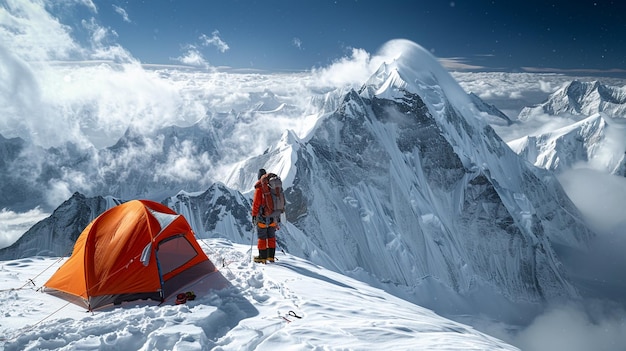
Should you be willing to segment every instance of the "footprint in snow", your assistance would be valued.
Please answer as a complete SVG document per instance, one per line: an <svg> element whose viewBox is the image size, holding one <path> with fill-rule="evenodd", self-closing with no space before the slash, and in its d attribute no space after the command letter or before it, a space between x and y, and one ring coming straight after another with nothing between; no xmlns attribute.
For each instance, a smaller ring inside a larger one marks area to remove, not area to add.
<svg viewBox="0 0 626 351"><path fill-rule="evenodd" d="M247 282L249 286L255 288L259 288L263 287L263 277L262 273L257 273L257 274L247 279Z"/></svg>

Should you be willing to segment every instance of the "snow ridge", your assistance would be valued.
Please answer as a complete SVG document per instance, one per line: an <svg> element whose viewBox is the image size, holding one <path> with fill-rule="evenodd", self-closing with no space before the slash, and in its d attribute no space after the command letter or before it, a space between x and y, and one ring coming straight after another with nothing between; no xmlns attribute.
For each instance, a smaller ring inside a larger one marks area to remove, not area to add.
<svg viewBox="0 0 626 351"><path fill-rule="evenodd" d="M37 223L12 245L0 250L0 260L8 260L41 255L62 257L71 254L75 241L89 223L104 211L122 202L111 197L99 197L88 198L79 193L75 193L72 197L59 206L49 217Z"/></svg>
<svg viewBox="0 0 626 351"><path fill-rule="evenodd" d="M513 347L464 325L441 317L428 310L388 294L381 290L329 270L297 257L279 253L279 263L265 266L249 263L248 245L237 245L223 239L200 239L201 246L212 260L220 263L220 270L189 287L198 297L179 306L169 299L157 307L157 302L145 301L126 303L119 307L86 314L84 309L33 289L24 289L0 292L3 310L0 320L0 346L5 350L42 349L71 350L79 349L162 350L253 350L301 349L404 350L414 349L437 350L518 350ZM55 258L35 257L5 262L0 271L0 279L4 288L18 288L27 280L55 263ZM35 279L35 285L45 282L54 271L49 270ZM30 301L29 307L25 309L25 301Z"/></svg>

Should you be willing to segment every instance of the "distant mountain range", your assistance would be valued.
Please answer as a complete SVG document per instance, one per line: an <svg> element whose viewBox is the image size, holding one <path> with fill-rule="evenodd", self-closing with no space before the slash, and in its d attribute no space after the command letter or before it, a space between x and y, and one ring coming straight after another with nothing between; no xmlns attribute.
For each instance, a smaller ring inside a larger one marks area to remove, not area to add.
<svg viewBox="0 0 626 351"><path fill-rule="evenodd" d="M520 118L529 119L541 113L557 116L573 118L576 122L563 128L538 135L531 135L509 142L510 147L534 165L559 173L581 163L601 171L626 177L626 87L621 88L604 85L598 82L587 82L573 81L555 92L544 103L523 110L520 114Z"/></svg>
<svg viewBox="0 0 626 351"><path fill-rule="evenodd" d="M214 180L226 178L217 173L226 159L246 159L252 140L240 140L234 137L238 124L245 125L252 122L256 115L279 109L287 110L292 107L279 103L271 92L256 95L257 103L251 105L250 110L237 112L233 111L211 115L188 127L169 126L156 129L152 132L143 132L132 127L113 145L99 150L70 143L46 149L30 144L19 138L6 139L0 134L0 208L17 211L25 211L38 206L50 212L57 206L58 196L48 201L49 194L60 190L77 191L88 196L107 195L122 199L145 198L159 201L183 189L187 191L204 191ZM336 91L310 98L310 114L323 115L336 110L341 100ZM481 101L477 96L473 95L472 101L481 112L481 117L497 123L510 123L508 117L494 107Z"/></svg>
<svg viewBox="0 0 626 351"><path fill-rule="evenodd" d="M539 113L555 116L563 116L572 117L576 119L583 119L600 112L622 123L626 123L626 87L607 86L598 81L588 82L583 82L574 80L556 91L544 102L535 106L525 108L519 113L518 120L525 120Z"/></svg>

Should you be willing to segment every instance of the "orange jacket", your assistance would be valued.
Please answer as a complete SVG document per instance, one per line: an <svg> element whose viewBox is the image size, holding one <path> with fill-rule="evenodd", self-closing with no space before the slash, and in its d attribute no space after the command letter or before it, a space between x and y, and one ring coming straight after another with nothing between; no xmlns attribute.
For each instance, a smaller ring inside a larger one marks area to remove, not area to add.
<svg viewBox="0 0 626 351"><path fill-rule="evenodd" d="M262 228L266 228L267 226L264 221L264 217L262 213L260 213L260 209L264 202L261 187L261 183L259 179L255 185L255 191L253 199L252 210L252 216L261 219L257 221L257 225ZM268 226L274 227L277 225L275 221L272 221Z"/></svg>

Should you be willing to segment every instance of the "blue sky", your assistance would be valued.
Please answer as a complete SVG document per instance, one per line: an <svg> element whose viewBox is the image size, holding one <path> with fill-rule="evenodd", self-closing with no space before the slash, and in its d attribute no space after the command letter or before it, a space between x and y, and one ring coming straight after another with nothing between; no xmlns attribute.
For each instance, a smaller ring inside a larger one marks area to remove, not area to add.
<svg viewBox="0 0 626 351"><path fill-rule="evenodd" d="M465 0L450 1L298 0L274 0L258 1L236 0L211 1L207 0L152 0L148 1L92 0L97 10L75 9L69 13L59 10L55 13L64 23L74 27L74 35L80 36L80 21L92 17L102 26L114 32L116 41L143 63L170 64L200 60L208 65L269 70L303 70L326 65L349 54L354 47L373 53L388 40L399 38L409 39L432 51L434 55L483 70L519 71L523 69L603 70L626 69L626 4L622 1L503 1Z"/></svg>

